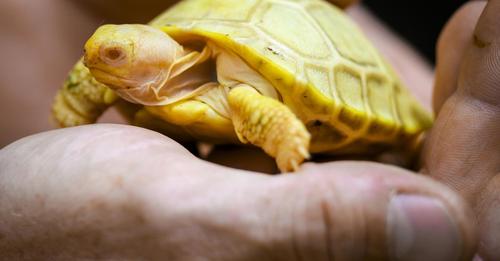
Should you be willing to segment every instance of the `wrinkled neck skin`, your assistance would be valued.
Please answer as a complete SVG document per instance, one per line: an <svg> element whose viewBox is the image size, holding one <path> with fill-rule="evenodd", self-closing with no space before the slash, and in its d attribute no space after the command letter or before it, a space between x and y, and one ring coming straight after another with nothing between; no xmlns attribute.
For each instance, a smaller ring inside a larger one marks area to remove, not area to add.
<svg viewBox="0 0 500 261"><path fill-rule="evenodd" d="M213 80L212 73L212 68L208 62L211 56L210 48L206 47L200 52L185 48L179 45L177 49L174 61L167 67L161 69L155 78L140 84L138 88L120 88L115 90L119 96L131 102L151 106L159 106L173 103L183 99L187 99L195 96L205 91L205 85Z"/></svg>

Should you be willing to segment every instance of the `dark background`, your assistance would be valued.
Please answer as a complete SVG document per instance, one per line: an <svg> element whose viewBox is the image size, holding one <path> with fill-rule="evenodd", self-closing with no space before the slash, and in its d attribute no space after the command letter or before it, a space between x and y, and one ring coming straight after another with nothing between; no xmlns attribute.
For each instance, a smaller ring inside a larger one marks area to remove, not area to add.
<svg viewBox="0 0 500 261"><path fill-rule="evenodd" d="M435 44L441 30L446 22L459 7L467 1L463 0L437 0L433 1L417 0L363 0L365 6L369 7L371 11L393 28L397 32L410 42L423 54L428 58L430 62L433 62L435 57Z"/></svg>

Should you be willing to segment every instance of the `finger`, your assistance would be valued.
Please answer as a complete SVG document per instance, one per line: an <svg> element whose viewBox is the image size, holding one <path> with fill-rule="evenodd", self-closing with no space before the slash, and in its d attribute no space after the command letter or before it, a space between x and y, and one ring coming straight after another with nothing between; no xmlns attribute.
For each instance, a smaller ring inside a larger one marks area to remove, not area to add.
<svg viewBox="0 0 500 261"><path fill-rule="evenodd" d="M483 184L487 182L487 186L477 186L476 211L479 220L480 236L480 242L479 255L485 260L500 260L500 243L497 238L500 233L500 225L498 218L500 207L498 200L500 196L500 149L500 104L500 15L500 0L490 0L487 5L478 23L474 36L474 47L470 52L470 63L466 64L466 68L470 68L463 76L463 95L470 97L486 107L482 113L478 113L477 117L484 117L483 122L489 121L478 134L484 138L484 142L488 144L482 149L484 157L476 164L483 166L484 180ZM482 116L492 114L492 119Z"/></svg>
<svg viewBox="0 0 500 261"><path fill-rule="evenodd" d="M374 163L352 162L337 162L324 164L307 164L298 175L281 176L281 178L290 180L293 185L288 188L287 200L292 202L293 209L291 222L297 251L303 259L320 260L469 260L474 250L474 229L470 219L470 215L461 199L444 186L424 177L415 175L398 168ZM280 215L277 220L285 221L288 217ZM274 224L276 228L284 224Z"/></svg>
<svg viewBox="0 0 500 261"><path fill-rule="evenodd" d="M461 63L467 48L472 41L475 27L486 4L486 1L471 1L462 6L453 16L445 26L438 40L437 46L436 69L433 98L433 106L435 113L439 112L443 104L457 88L458 77Z"/></svg>
<svg viewBox="0 0 500 261"><path fill-rule="evenodd" d="M470 52L465 62L464 76L462 89L464 94L483 102L491 105L498 106L500 101L500 47L500 15L500 0L489 0L483 13L480 18L473 37L473 47L470 48Z"/></svg>
<svg viewBox="0 0 500 261"><path fill-rule="evenodd" d="M142 128L120 125L98 124L57 130L28 137L14 143L0 151L0 221L0 247L3 258L15 260L20 253L40 259L51 259L55 256L79 257L84 256L98 256L103 259L193 260L201 257L213 260L266 260L267 249L251 239L254 227L249 227L255 216L246 209L257 203L251 201L261 192L266 176L217 166L198 159L181 146L165 136ZM245 253L255 253L256 258L246 257ZM261 220L260 227L266 227L266 220ZM240 248L236 253L227 249ZM192 248L193 244L203 247Z"/></svg>
<svg viewBox="0 0 500 261"><path fill-rule="evenodd" d="M107 125L93 125L49 132L24 139L8 146L0 152L0 205L1 233L0 246L3 257L32 256L42 259L49 259L55 256L75 257L98 256L104 259L145 259L192 260L201 257L213 260L319 260L382 260L391 255L401 259L414 256L423 260L467 260L474 247L472 222L463 201L447 188L422 176L417 176L399 169L371 163L332 163L317 165L309 164L297 175L268 176L220 167L197 159L166 137L147 130L127 126Z"/></svg>
<svg viewBox="0 0 500 261"><path fill-rule="evenodd" d="M144 218L136 206L131 194L134 188L140 188L147 181L153 181L163 175L176 173L159 172L157 168L168 165L171 172L180 167L178 162L196 158L181 146L160 134L135 127L119 125L90 125L79 127L56 130L31 136L18 141L0 150L0 218L3 222L0 226L0 246L2 257L8 260L18 260L20 255L49 260L57 256L73 259L99 256L103 259L123 259L141 259L145 257L129 257L138 253L136 240L140 240L147 247L152 247L150 238L155 236L154 229L145 227Z"/></svg>
<svg viewBox="0 0 500 261"><path fill-rule="evenodd" d="M499 0L489 1L475 31L475 40L469 45L468 50L464 58L457 90L444 104L427 141L424 153L426 171L451 185L463 194L471 203L475 202L477 194L486 184L490 178L498 172L500 139L500 107L498 103L500 99L500 40L500 28L495 26L500 22L500 17L494 12L499 11Z"/></svg>
<svg viewBox="0 0 500 261"><path fill-rule="evenodd" d="M497 211L489 208L498 208L498 205L491 204L491 199L498 200L498 192L493 193L490 184L496 180L500 171L500 102L500 28L500 15L500 0L490 0L486 6L479 20L472 39L464 56L456 91L443 105L426 145L424 153L426 172L453 187L463 195L475 209L480 221L479 225L482 229L480 241L480 254L487 260L495 260L500 259L500 241L490 239L500 234L500 225L482 214ZM483 228L488 227L488 232Z"/></svg>

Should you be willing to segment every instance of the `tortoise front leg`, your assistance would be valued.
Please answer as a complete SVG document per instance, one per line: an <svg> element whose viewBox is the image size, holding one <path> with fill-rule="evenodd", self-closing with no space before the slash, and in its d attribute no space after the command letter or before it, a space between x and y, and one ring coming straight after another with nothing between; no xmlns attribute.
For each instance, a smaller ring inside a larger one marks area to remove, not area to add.
<svg viewBox="0 0 500 261"><path fill-rule="evenodd" d="M241 142L245 143L249 142L260 147L268 154L276 158L277 165L282 172L294 171L298 169L299 164L309 157L309 153L310 135L305 126L288 107L276 100L262 95L249 85L241 84L229 91L228 97L228 101L235 130Z"/></svg>
<svg viewBox="0 0 500 261"><path fill-rule="evenodd" d="M96 81L80 60L75 66L70 73L62 88L58 92L53 105L52 110L53 115L58 124L62 127L68 127L91 123L95 123L99 116L118 99L117 95L105 85Z"/></svg>

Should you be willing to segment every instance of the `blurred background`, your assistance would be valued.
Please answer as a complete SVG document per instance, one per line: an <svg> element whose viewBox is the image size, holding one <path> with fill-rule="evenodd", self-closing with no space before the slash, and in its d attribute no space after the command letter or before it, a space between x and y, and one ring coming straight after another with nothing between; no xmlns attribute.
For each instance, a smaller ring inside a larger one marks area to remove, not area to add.
<svg viewBox="0 0 500 261"><path fill-rule="evenodd" d="M427 58L429 62L433 62L435 57L435 43L443 26L450 17L466 0L452 0L430 1L415 1L409 0L405 1L391 0L367 0L362 2L367 8L387 25L391 27L394 31L404 38L410 43Z"/></svg>
<svg viewBox="0 0 500 261"><path fill-rule="evenodd" d="M1 0L0 5L0 114L0 148L24 136L54 128L55 124L50 120L50 110L53 97L76 60L81 56L83 44L97 26L106 23L145 23L176 1L169 0L42 0L38 1L28 0ZM421 63L433 64L435 44L440 31L447 20L458 7L465 2L460 0L422 1L380 0L365 0L362 7L352 8L349 12L355 19L360 20L365 16L371 16L370 12L409 42L423 58L416 54ZM115 113L110 111L102 121L111 122L119 121ZM372 17L367 20L358 22L363 26L376 20ZM364 28L367 33L376 38L376 33ZM422 100L430 100L427 96Z"/></svg>

